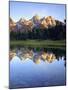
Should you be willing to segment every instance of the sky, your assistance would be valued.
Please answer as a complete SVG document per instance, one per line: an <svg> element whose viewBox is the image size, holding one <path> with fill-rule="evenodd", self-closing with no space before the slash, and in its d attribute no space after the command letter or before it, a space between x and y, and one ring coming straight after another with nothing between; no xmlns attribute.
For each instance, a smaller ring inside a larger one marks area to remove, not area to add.
<svg viewBox="0 0 68 90"><path fill-rule="evenodd" d="M10 1L10 5L9 8L10 12L8 13L10 13L10 17L15 21L17 21L21 18L30 19L35 15L36 15L36 14L40 16L41 18L45 16L45 17L50 16L55 17L53 18L57 19L61 21L64 21L65 17L65 5L63 4L51 4L39 3L25 2L24 2Z"/></svg>

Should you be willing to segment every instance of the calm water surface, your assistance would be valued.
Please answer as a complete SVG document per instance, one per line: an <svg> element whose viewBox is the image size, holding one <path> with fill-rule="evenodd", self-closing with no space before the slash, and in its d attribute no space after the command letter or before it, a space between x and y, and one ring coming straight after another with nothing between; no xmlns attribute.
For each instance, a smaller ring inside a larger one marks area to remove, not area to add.
<svg viewBox="0 0 68 90"><path fill-rule="evenodd" d="M21 88L36 87L54 86L61 85L65 85L66 83L66 75L65 70L66 72L65 68L66 70L66 63L65 63L66 61L65 50L59 49L54 49L38 48L12 48L14 49L10 49L10 78L9 82L10 88Z"/></svg>

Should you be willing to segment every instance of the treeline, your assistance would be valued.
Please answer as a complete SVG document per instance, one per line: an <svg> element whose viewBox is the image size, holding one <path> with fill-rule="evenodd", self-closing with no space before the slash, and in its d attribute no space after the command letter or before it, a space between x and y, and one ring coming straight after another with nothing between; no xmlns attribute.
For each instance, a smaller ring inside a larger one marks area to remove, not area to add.
<svg viewBox="0 0 68 90"><path fill-rule="evenodd" d="M64 24L65 25L59 24L61 25L56 25L55 27L51 27L47 29L45 29L33 28L32 31L28 31L28 30L25 32L20 32L19 30L16 32L11 31L10 34L10 40L21 40L34 39L40 39L45 40L49 39L54 40L65 40L66 38L66 25Z"/></svg>

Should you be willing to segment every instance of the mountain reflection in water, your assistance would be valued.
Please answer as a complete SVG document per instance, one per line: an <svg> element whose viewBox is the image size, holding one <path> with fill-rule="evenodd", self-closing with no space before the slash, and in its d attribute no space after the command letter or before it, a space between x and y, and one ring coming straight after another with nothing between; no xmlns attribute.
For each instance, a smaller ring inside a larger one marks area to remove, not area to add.
<svg viewBox="0 0 68 90"><path fill-rule="evenodd" d="M44 48L23 48L25 47L21 48L22 47L18 48L11 48L9 53L10 61L10 69L9 84L9 88L13 89L16 88L22 88L37 87L53 86L57 86L66 85L66 70L65 66L66 66L65 50L61 49L54 49L50 48L52 49L48 48L50 49L46 48L48 49Z"/></svg>
<svg viewBox="0 0 68 90"><path fill-rule="evenodd" d="M19 57L20 60L24 61L25 60L26 61L28 59L32 60L34 63L39 64L41 62L41 60L45 62L49 62L49 63L52 63L53 61L58 60L59 61L59 60L64 60L65 62L64 65L66 65L66 59L65 58L67 58L65 57L65 52L62 52L62 50L60 50L57 52L57 49L52 51L52 49L47 50L46 48L41 48L41 49L40 48L16 48L16 49L10 49L10 52L9 52L9 59L10 59L10 62L16 56ZM57 52L57 53L56 52ZM58 52L59 52L59 53ZM60 53L61 52L61 53ZM58 54L58 55L57 55Z"/></svg>

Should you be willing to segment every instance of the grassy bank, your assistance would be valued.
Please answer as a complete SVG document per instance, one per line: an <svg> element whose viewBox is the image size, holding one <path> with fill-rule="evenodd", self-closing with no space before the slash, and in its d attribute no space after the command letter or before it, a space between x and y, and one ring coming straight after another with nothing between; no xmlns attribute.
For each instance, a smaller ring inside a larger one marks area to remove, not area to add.
<svg viewBox="0 0 68 90"><path fill-rule="evenodd" d="M64 47L65 49L65 40L58 40L54 41L50 40L23 40L19 41L10 41L10 46L22 46L35 47L49 47L52 48L50 47L55 48L59 48Z"/></svg>

